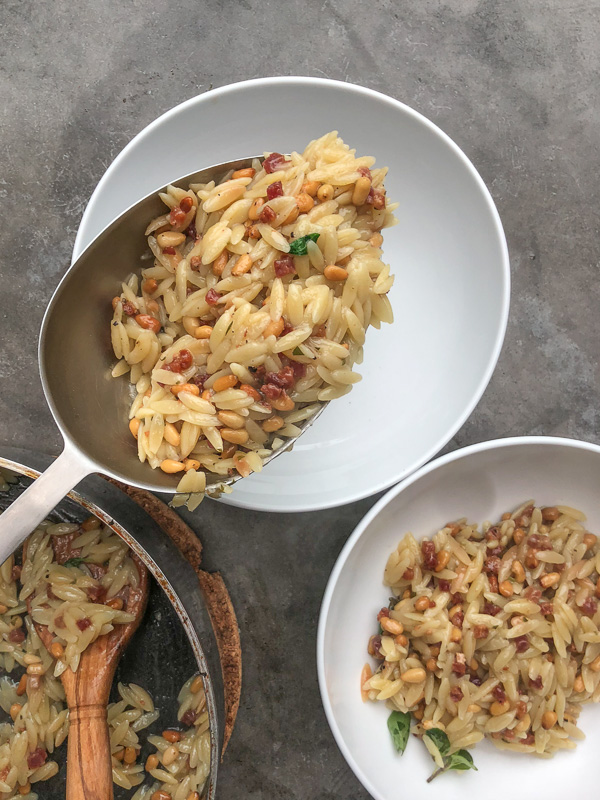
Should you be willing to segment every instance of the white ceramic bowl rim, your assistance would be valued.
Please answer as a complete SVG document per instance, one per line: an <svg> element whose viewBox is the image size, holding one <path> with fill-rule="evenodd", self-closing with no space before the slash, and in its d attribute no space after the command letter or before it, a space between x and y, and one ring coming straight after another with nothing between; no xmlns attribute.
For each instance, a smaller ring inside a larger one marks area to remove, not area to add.
<svg viewBox="0 0 600 800"><path fill-rule="evenodd" d="M317 637L317 669L320 692L327 719L336 742L346 761L358 779L371 795L377 798L382 797L372 784L369 778L358 765L346 744L335 718L327 689L325 675L325 651L324 644L326 624L331 602L338 579L350 554L364 532L385 506L392 502L401 492L430 473L448 464L485 451L508 447L534 445L567 447L594 452L600 455L600 446L589 442L561 437L541 436L524 436L490 440L462 448L440 457L427 464L388 491L369 511L357 526L340 552L330 576L323 597L319 618Z"/></svg>
<svg viewBox="0 0 600 800"><path fill-rule="evenodd" d="M455 421L421 456L400 471L362 489L359 481L354 482L352 491L342 498L336 497L319 498L308 502L302 497L296 502L287 502L285 510L275 506L257 505L241 501L235 494L225 497L226 502L243 507L286 512L320 510L359 500L385 490L412 473L435 456L452 438L468 419L480 400L493 374L501 352L508 321L510 298L510 264L507 244L499 214L487 186L470 160L454 141L436 125L424 116L400 101L367 87L330 79L299 76L274 76L241 81L216 88L190 98L167 111L146 126L124 147L108 167L91 196L81 225L78 230L74 246L74 257L84 249L88 219L92 216L99 197L105 184L127 158L130 151L165 122L176 116L183 110L199 102L256 87L272 86L308 86L329 87L346 92L350 95L360 94L372 97L403 112L434 132L457 157L478 185L493 224L500 255L502 274L502 288L500 298L500 314L498 327L486 366L462 412Z"/></svg>

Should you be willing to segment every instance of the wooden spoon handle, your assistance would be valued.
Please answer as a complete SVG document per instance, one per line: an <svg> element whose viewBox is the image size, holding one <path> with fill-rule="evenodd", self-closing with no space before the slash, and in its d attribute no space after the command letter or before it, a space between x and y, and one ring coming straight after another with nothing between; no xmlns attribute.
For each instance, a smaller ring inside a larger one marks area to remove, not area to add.
<svg viewBox="0 0 600 800"><path fill-rule="evenodd" d="M67 761L67 781L66 800L113 800L112 766L106 705L94 704L70 709Z"/></svg>

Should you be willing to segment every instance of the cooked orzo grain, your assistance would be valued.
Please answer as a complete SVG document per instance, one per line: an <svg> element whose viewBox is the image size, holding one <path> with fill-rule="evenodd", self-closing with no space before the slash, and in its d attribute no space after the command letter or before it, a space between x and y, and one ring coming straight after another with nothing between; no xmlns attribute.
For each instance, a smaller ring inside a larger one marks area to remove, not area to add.
<svg viewBox="0 0 600 800"><path fill-rule="evenodd" d="M311 142L302 154L293 152L288 158L274 152L254 161L251 167L227 174L220 183L193 184L186 190L170 186L160 196L168 210L146 227L152 264L126 279L113 302L111 338L117 362L112 371L114 378L127 374L133 390L129 427L137 442L139 460L180 477L179 492L203 492L206 473L246 475L262 468L262 459L300 431L297 424L313 416L321 403L345 395L360 378L351 368L361 361L366 328L393 321L387 294L394 280L381 258L382 230L395 222L383 185L386 168L373 168L374 157L358 156L333 132Z"/></svg>
<svg viewBox="0 0 600 800"><path fill-rule="evenodd" d="M449 755L489 737L497 747L548 757L560 749L573 749L583 734L576 724L583 703L600 701L600 611L600 550L597 537L586 529L584 514L567 506L536 507L530 501L493 525L486 523L480 528L463 520L447 524L432 539L417 540L407 533L388 560L383 581L394 592L389 605L378 613L380 632L369 639L368 651L377 661L375 674L367 663L360 681L363 699L384 701L393 711L413 714L414 734L424 737L440 768L444 767L427 737L432 728L445 732L449 742Z"/></svg>

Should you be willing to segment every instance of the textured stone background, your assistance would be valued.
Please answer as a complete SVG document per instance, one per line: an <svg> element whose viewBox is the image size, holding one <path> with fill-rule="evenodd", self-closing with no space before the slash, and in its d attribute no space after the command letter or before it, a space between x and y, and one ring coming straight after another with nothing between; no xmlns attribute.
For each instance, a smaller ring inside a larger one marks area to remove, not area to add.
<svg viewBox="0 0 600 800"><path fill-rule="evenodd" d="M468 153L490 188L503 220L511 253L513 284L511 319L499 366L481 403L448 449L485 439L516 434L555 434L598 441L598 361L600 285L598 281L600 64L598 0L577 4L560 0L464 0L404 2L389 0L309 0L296 4L265 0L136 0L77 4L5 0L1 4L0 95L4 112L0 120L0 331L0 443L21 445L57 455L61 442L43 400L36 364L36 339L45 304L68 264L77 226L89 195L108 164L133 135L168 108L211 87L247 78L278 74L325 76L368 85L406 102L440 125ZM256 800L368 798L339 755L325 721L318 694L314 655L317 614L327 576L344 541L374 500L326 512L272 516L206 503L194 524L205 542L209 565L222 570L231 587L239 615L245 651L244 699L237 729L219 779L222 796Z"/></svg>

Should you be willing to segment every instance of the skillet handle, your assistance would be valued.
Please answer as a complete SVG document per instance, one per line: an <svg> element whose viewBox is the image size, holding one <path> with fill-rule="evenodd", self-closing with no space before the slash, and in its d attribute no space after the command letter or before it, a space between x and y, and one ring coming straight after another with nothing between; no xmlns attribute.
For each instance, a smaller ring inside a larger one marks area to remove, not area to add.
<svg viewBox="0 0 600 800"><path fill-rule="evenodd" d="M93 465L83 456L67 444L61 454L0 516L0 563L4 562L23 542L39 523L43 521L59 502L85 477L94 471Z"/></svg>

